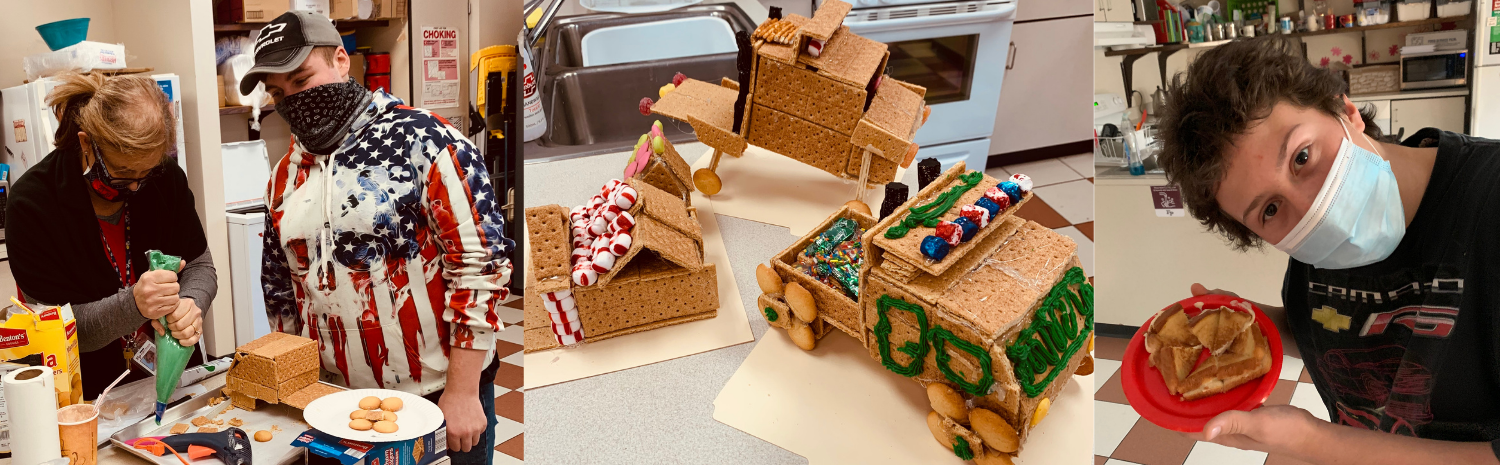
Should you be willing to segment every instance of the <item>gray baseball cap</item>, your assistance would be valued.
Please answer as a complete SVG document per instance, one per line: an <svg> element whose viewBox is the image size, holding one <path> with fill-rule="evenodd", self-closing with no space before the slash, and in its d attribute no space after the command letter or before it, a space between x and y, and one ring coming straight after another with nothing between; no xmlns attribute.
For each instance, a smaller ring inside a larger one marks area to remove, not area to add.
<svg viewBox="0 0 1500 465"><path fill-rule="evenodd" d="M315 46L343 46L342 38L330 19L314 12L295 10L281 15L262 28L256 42L254 56L255 64L239 84L240 94L248 94L270 73L285 73L296 69L305 61Z"/></svg>

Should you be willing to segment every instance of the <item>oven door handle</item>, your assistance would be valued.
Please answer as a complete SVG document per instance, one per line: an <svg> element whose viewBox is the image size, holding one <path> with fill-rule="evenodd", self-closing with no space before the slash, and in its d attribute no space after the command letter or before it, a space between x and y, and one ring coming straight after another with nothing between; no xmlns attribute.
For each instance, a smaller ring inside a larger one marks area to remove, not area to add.
<svg viewBox="0 0 1500 465"><path fill-rule="evenodd" d="M1016 4L1009 3L992 10L983 10L971 13L963 13L933 16L871 21L846 22L845 25L849 27L851 32L862 35L871 33L913 29L940 26L951 26L982 22L986 22L1013 19L1016 11Z"/></svg>

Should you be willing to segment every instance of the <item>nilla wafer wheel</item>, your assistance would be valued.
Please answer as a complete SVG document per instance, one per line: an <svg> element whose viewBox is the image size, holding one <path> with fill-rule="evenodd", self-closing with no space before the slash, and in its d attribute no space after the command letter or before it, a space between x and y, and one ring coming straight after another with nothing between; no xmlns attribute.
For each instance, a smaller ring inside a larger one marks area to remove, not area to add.
<svg viewBox="0 0 1500 465"><path fill-rule="evenodd" d="M1091 375L1094 371L1094 361L1093 357L1089 355L1085 355L1080 363L1074 375L1083 376Z"/></svg>
<svg viewBox="0 0 1500 465"><path fill-rule="evenodd" d="M818 316L818 312L816 303L811 293L798 283L794 282L785 286L785 299L792 310L794 315L804 323L812 323Z"/></svg>
<svg viewBox="0 0 1500 465"><path fill-rule="evenodd" d="M788 331L788 334L796 346L806 351L811 351L816 347L817 339L810 325L798 319L793 318L791 327Z"/></svg>
<svg viewBox="0 0 1500 465"><path fill-rule="evenodd" d="M781 294L784 290L784 286L778 274L769 266L763 263L757 265L756 270L757 281L763 293L770 295Z"/></svg>
<svg viewBox="0 0 1500 465"><path fill-rule="evenodd" d="M1038 405L1032 416L1030 423L1030 427L1034 428L1047 416L1051 401L1050 398L1043 398Z"/></svg>
<svg viewBox="0 0 1500 465"><path fill-rule="evenodd" d="M935 382L928 385L926 389L932 409L944 416L952 419L961 424L969 424L969 411L962 396L949 385L939 382Z"/></svg>
<svg viewBox="0 0 1500 465"><path fill-rule="evenodd" d="M873 216L870 207L864 202L857 200L851 200L844 205L849 207L851 211L855 211L863 214L867 216Z"/></svg>
<svg viewBox="0 0 1500 465"><path fill-rule="evenodd" d="M714 171L704 168L698 170L693 173L693 181L695 186L706 195L710 196L716 194L721 190L722 186L720 178Z"/></svg>

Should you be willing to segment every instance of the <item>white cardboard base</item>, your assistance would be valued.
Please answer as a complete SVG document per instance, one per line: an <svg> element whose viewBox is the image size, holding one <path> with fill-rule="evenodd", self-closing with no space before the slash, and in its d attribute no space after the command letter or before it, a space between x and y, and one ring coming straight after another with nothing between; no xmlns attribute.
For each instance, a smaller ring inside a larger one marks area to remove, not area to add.
<svg viewBox="0 0 1500 465"><path fill-rule="evenodd" d="M690 322L579 345L525 354L523 363L525 367L524 388L531 389L646 365L753 341L753 337L718 226L713 205L699 193L694 193L693 203L701 224L706 261L715 264L720 307L715 318Z"/></svg>
<svg viewBox="0 0 1500 465"><path fill-rule="evenodd" d="M783 330L773 328L764 335L715 400L714 419L807 458L811 465L890 463L957 464L963 462L936 442L926 425L926 415L931 409L921 385L884 369L856 340L836 330L820 341L817 349L806 353L792 344ZM1093 376L1075 376L1049 409L1049 414L1032 433L1015 464L1090 464L1093 460Z"/></svg>
<svg viewBox="0 0 1500 465"><path fill-rule="evenodd" d="M847 180L792 159L755 146L748 146L742 157L737 158L726 154L722 156L716 171L722 182L722 190L712 197L718 213L748 220L787 227L792 235L801 237L846 203L855 198L855 181ZM864 201L877 216L885 191L878 187L866 190ZM707 167L712 159L712 148L692 164L692 171ZM901 180L905 170L898 168L895 179ZM915 186L911 186L911 193L916 193Z"/></svg>

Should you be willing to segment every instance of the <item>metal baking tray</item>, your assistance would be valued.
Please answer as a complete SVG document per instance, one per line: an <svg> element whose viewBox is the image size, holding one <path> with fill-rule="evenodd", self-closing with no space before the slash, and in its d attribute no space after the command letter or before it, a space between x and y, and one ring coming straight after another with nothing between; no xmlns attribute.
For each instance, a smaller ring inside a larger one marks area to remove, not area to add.
<svg viewBox="0 0 1500 465"><path fill-rule="evenodd" d="M280 428L269 442L251 441L253 464L283 464L300 463L305 449L291 445L296 436L310 428L304 421L302 410L283 404L268 404L260 401L255 411L248 411L237 408L230 410L231 402L227 400L217 405L209 405L209 399L223 396L222 387L211 390L207 394L188 399L164 412L161 425L156 425L153 415L110 436L110 440L116 447L153 463L164 465L180 465L180 461L169 452L159 457L127 445L124 441L147 436L169 436L171 428L178 423L189 424L189 432L196 432L198 427L191 425L191 421L202 415L210 420L225 419L225 425L216 425L221 431L227 427L229 419L238 418L244 422L239 428L252 435L259 430L271 430L273 425ZM224 465L215 455L194 461L193 465Z"/></svg>

